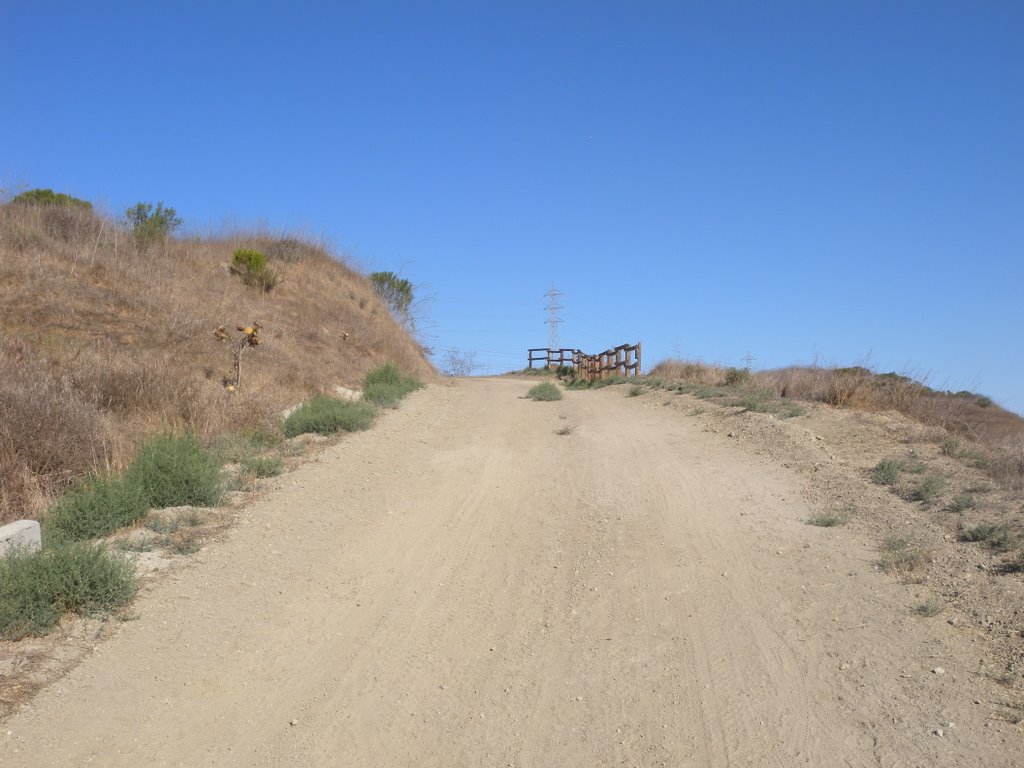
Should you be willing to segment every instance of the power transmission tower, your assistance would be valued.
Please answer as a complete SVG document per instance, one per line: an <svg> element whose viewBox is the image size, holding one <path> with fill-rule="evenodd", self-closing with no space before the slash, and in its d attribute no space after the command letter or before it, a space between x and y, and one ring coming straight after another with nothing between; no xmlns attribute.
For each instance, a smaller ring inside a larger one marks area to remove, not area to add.
<svg viewBox="0 0 1024 768"><path fill-rule="evenodd" d="M545 322L549 327L549 349L559 349L560 347L558 326L562 321L558 315L558 311L564 308L558 302L558 297L564 295L552 284L550 290L543 295L549 297L549 302L546 308L549 313L549 317Z"/></svg>
<svg viewBox="0 0 1024 768"><path fill-rule="evenodd" d="M752 362L755 358L753 358L749 350L743 359L745 363L745 368L748 372L751 370L751 366Z"/></svg>

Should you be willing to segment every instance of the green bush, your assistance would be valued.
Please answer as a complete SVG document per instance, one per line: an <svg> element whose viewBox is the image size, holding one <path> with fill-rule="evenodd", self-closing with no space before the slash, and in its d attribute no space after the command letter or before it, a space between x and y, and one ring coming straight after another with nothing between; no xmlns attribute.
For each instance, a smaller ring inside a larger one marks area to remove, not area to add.
<svg viewBox="0 0 1024 768"><path fill-rule="evenodd" d="M259 478L265 478L275 476L281 474L284 470L284 460L279 456L271 456L267 457L251 457L244 459L241 463L241 471L254 475Z"/></svg>
<svg viewBox="0 0 1024 768"><path fill-rule="evenodd" d="M234 267L252 272L257 272L266 268L268 261L266 255L258 251L249 249L238 249L233 253L232 264Z"/></svg>
<svg viewBox="0 0 1024 768"><path fill-rule="evenodd" d="M561 400L563 396L561 392L557 386L550 382L544 382L534 386L528 391L527 396L532 399L538 401L554 401Z"/></svg>
<svg viewBox="0 0 1024 768"><path fill-rule="evenodd" d="M367 373L363 383L363 396L365 400L380 406L392 408L396 407L401 399L411 392L423 386L422 383L413 378L404 376L395 364L389 363Z"/></svg>
<svg viewBox="0 0 1024 768"><path fill-rule="evenodd" d="M911 492L911 496L913 500L929 503L934 500L945 490L946 482L944 478L938 475L933 474L924 477L915 484Z"/></svg>
<svg viewBox="0 0 1024 768"><path fill-rule="evenodd" d="M306 433L317 433L323 435L329 435L341 430L348 431L357 431L369 428L373 421L375 413L372 405L365 402L354 402L326 396L317 396L298 407L285 421L282 428L286 437L293 437Z"/></svg>
<svg viewBox="0 0 1024 768"><path fill-rule="evenodd" d="M238 249L233 255L231 269L241 276L246 285L257 288L265 292L269 292L281 281L278 272L268 265L268 257L261 252L249 249Z"/></svg>
<svg viewBox="0 0 1024 768"><path fill-rule="evenodd" d="M138 242L143 245L156 240L166 238L184 222L178 216L173 208L164 208L163 203L159 201L155 207L150 203L140 202L125 211L125 216Z"/></svg>
<svg viewBox="0 0 1024 768"><path fill-rule="evenodd" d="M219 463L240 463L248 457L278 446L282 442L283 436L276 428L262 426L240 433L228 433L220 435L216 438L212 447L212 451Z"/></svg>
<svg viewBox="0 0 1024 768"><path fill-rule="evenodd" d="M748 382L751 378L750 370L737 368L730 368L726 370L725 379L725 384L728 386L734 386Z"/></svg>
<svg viewBox="0 0 1024 768"><path fill-rule="evenodd" d="M411 310L414 299L414 290L411 282L389 271L373 272L369 276L372 286L379 297L403 326L411 330L414 325Z"/></svg>
<svg viewBox="0 0 1024 768"><path fill-rule="evenodd" d="M66 611L87 615L115 610L131 599L136 589L134 566L122 556L112 552L101 546L87 543L48 543L43 552L15 551L0 559L0 638L15 640L30 635L42 635L54 626Z"/></svg>
<svg viewBox="0 0 1024 768"><path fill-rule="evenodd" d="M960 541L983 543L997 552L1006 552L1015 548L1019 542L1017 534L1004 523L995 524L991 523L983 523L960 532Z"/></svg>
<svg viewBox="0 0 1024 768"><path fill-rule="evenodd" d="M50 189L33 189L20 194L13 198L12 203L71 207L89 211L93 210L90 202L61 193L56 193Z"/></svg>
<svg viewBox="0 0 1024 768"><path fill-rule="evenodd" d="M126 473L126 477L140 485L150 506L157 508L186 505L197 506L212 506L221 499L222 487L219 462L213 455L204 449L196 437L188 434L183 435L163 434L150 439L142 445Z"/></svg>
<svg viewBox="0 0 1024 768"><path fill-rule="evenodd" d="M898 481L903 468L903 462L895 459L884 459L877 464L872 471L872 479L876 484L885 485L893 485Z"/></svg>
<svg viewBox="0 0 1024 768"><path fill-rule="evenodd" d="M134 477L94 476L80 481L48 511L44 519L47 534L63 540L76 541L104 536L145 517L149 505L143 488Z"/></svg>

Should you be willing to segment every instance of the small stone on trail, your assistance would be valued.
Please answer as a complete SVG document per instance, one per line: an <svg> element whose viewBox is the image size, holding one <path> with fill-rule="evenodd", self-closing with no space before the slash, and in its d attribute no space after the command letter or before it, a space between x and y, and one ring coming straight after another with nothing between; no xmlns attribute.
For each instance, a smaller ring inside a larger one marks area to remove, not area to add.
<svg viewBox="0 0 1024 768"><path fill-rule="evenodd" d="M945 670L941 667L936 667L931 670L933 674L935 674L940 675L945 674Z"/></svg>
<svg viewBox="0 0 1024 768"><path fill-rule="evenodd" d="M294 719L294 718L290 720L290 725L293 726L297 726L299 722L298 719Z"/></svg>
<svg viewBox="0 0 1024 768"><path fill-rule="evenodd" d="M941 728L934 728L931 733L936 736L940 737L940 738L944 736L944 730Z"/></svg>

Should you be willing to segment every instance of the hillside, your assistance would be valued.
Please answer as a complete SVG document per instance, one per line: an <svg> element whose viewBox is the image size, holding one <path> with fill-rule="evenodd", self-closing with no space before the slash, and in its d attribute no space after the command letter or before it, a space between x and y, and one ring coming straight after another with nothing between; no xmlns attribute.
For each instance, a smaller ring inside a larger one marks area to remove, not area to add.
<svg viewBox="0 0 1024 768"><path fill-rule="evenodd" d="M312 241L262 232L209 238L159 238L141 245L126 227L79 205L0 205L0 437L0 523L36 515L75 477L96 469L123 467L144 435L164 429L189 429L207 441L219 434L277 426L283 409L337 386L357 387L366 371L389 360L424 381L436 376L423 351L381 303L367 278ZM264 252L279 281L269 292L247 283L230 269L233 253L240 247ZM243 355L241 387L232 394L224 385L233 375L233 354L241 337L235 326L262 323L261 344ZM219 342L213 332L225 325L228 339Z"/></svg>

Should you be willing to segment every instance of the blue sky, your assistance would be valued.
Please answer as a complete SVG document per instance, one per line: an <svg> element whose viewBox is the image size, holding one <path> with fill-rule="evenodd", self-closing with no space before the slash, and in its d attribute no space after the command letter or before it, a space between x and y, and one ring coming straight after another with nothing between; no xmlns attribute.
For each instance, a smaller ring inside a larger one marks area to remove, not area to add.
<svg viewBox="0 0 1024 768"><path fill-rule="evenodd" d="M1024 3L977 0L749 2L250 2L45 3L0 0L0 187L48 187L95 201L116 214L140 200L173 205L193 231L258 225L326 237L361 268L400 271L429 299L420 325L430 346L475 352L479 372L499 372L525 366L525 349L548 344L544 293L553 283L562 293L560 343L592 352L642 339L647 366L674 354L737 366L749 351L756 369L799 363L859 364L924 377L933 387L976 390L1024 412Z"/></svg>

